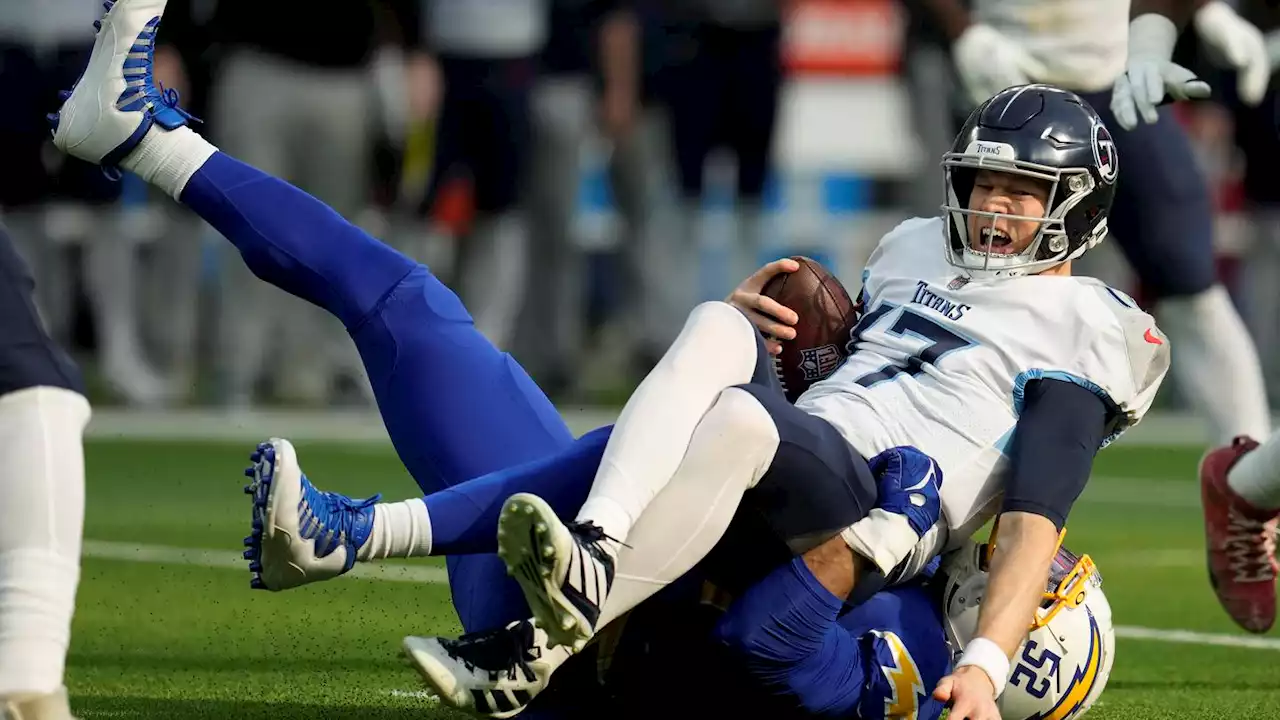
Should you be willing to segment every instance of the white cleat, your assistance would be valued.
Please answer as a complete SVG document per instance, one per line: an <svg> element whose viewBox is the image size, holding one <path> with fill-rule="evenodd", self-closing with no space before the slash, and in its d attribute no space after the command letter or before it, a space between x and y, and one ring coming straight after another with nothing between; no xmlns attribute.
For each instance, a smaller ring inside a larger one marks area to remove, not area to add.
<svg viewBox="0 0 1280 720"><path fill-rule="evenodd" d="M529 621L519 621L500 629L464 635L456 639L411 636L404 638L403 646L407 656L431 689L447 705L479 715L496 718L512 717L522 711L529 702L546 687L552 673L571 656L567 649L548 649L545 633Z"/></svg>
<svg viewBox="0 0 1280 720"><path fill-rule="evenodd" d="M72 91L62 93L65 101L58 113L48 117L54 128L54 143L59 149L83 160L115 169L138 145L154 125L172 130L187 124L191 116L178 107L177 93L160 89L152 75L155 38L167 0L119 0L104 3L107 13L95 25L98 29L94 46L87 66Z"/></svg>
<svg viewBox="0 0 1280 720"><path fill-rule="evenodd" d="M259 445L250 458L253 464L244 473L253 480L243 490L253 498L252 532L245 540L244 556L253 575L250 586L255 589L282 590L339 576L350 570L355 563L358 549L368 538L372 530L376 497L358 501L336 493L323 492L315 488L302 472L293 446L286 439L274 438Z"/></svg>
<svg viewBox="0 0 1280 720"><path fill-rule="evenodd" d="M611 587L616 565L614 551L605 543L613 541L592 523L563 523L547 503L533 494L518 493L509 498L500 516L497 530L498 553L506 565L508 573L517 580L539 625L547 631L549 647L567 646L578 653L594 635L601 608Z"/></svg>

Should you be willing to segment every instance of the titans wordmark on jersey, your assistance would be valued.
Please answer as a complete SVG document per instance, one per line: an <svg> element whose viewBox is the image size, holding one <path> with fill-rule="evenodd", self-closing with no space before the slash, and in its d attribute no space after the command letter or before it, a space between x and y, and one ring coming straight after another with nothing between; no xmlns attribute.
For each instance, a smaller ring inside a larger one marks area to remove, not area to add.
<svg viewBox="0 0 1280 720"><path fill-rule="evenodd" d="M849 359L827 379L814 385L796 405L831 422L861 455L869 458L891 447L911 444L937 459L945 478L941 491L944 526L954 538L966 538L992 516L1002 488L1002 472L1027 382L1042 378L1069 381L1090 389L1112 407L1114 420L1107 443L1144 417L1169 366L1169 346L1152 319L1128 297L1093 278L1050 276L983 279L968 278L944 260L942 220L918 218L904 222L884 238L868 262L864 275L864 315L854 332Z"/></svg>

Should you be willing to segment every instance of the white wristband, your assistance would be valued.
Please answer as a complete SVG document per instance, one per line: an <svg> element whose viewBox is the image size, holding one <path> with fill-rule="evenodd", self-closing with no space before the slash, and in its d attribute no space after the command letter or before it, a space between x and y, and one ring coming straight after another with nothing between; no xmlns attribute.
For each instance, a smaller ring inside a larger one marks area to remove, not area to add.
<svg viewBox="0 0 1280 720"><path fill-rule="evenodd" d="M1006 684L1010 668L1010 662L1006 654L994 641L981 637L976 637L969 641L961 657L956 663L956 669L966 666L975 666L983 670L989 677L994 688L994 697L999 698Z"/></svg>

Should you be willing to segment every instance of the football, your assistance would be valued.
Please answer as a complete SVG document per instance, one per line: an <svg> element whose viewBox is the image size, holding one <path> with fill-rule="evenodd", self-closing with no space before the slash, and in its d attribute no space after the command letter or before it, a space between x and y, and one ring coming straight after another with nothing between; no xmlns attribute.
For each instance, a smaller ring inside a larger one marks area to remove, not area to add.
<svg viewBox="0 0 1280 720"><path fill-rule="evenodd" d="M762 294L795 311L798 316L795 339L781 341L782 351L775 359L775 369L789 401L793 402L814 383L829 376L843 361L847 355L846 346L858 319L859 309L839 280L815 260L802 256L792 256L801 265L797 271L774 276L762 289Z"/></svg>

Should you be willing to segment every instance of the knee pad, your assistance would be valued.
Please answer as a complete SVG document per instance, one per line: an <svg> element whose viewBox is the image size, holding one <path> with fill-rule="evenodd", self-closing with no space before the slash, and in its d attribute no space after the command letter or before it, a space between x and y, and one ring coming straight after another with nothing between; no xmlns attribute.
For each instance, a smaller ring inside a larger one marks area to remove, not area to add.
<svg viewBox="0 0 1280 720"><path fill-rule="evenodd" d="M700 424L700 428L712 428L720 433L742 453L760 454L761 475L774 457L780 440L778 428L766 407L747 389L735 386L722 391ZM758 481L758 477L753 479L752 486Z"/></svg>

